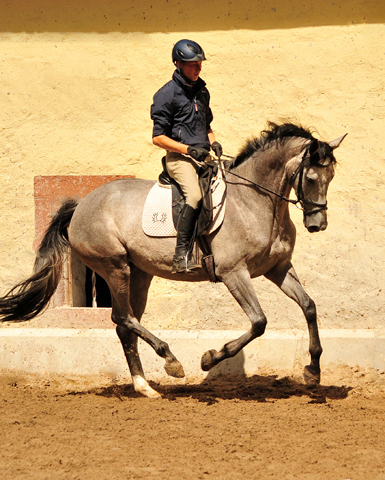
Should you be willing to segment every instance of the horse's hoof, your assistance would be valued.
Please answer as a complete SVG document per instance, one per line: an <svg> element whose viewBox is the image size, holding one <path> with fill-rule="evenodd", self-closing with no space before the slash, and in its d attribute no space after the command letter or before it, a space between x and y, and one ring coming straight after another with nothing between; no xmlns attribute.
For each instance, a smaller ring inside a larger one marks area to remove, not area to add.
<svg viewBox="0 0 385 480"><path fill-rule="evenodd" d="M175 361L166 361L166 363L164 367L167 374L170 376L177 378L181 378L185 377L185 374L183 368L181 364L178 360L173 360Z"/></svg>
<svg viewBox="0 0 385 480"><path fill-rule="evenodd" d="M305 366L304 371L304 379L306 384L312 386L316 386L320 384L320 371L316 371L310 366Z"/></svg>
<svg viewBox="0 0 385 480"><path fill-rule="evenodd" d="M161 395L155 390L151 387L150 386L144 378L138 375L137 375L133 377L133 383L135 391L140 394L148 398L161 398Z"/></svg>
<svg viewBox="0 0 385 480"><path fill-rule="evenodd" d="M162 398L161 394L160 394L149 386L148 387L141 389L136 390L137 393L139 393L145 397L153 399L158 399Z"/></svg>
<svg viewBox="0 0 385 480"><path fill-rule="evenodd" d="M209 350L203 354L201 361L201 369L204 371L208 371L217 364L214 362L214 357L217 352L216 350Z"/></svg>

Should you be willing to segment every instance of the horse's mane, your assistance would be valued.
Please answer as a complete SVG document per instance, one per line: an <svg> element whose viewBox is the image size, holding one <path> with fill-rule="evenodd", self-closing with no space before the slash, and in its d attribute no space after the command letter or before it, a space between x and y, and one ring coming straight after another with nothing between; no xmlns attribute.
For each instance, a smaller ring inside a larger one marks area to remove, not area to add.
<svg viewBox="0 0 385 480"><path fill-rule="evenodd" d="M282 144L289 138L297 137L311 140L314 138L312 134L309 130L297 125L290 123L286 123L279 125L269 121L268 125L268 129L262 131L260 137L248 140L244 147L234 160L227 163L226 168L231 169L241 164L248 158L252 156L255 152L264 150L270 146L274 142Z"/></svg>

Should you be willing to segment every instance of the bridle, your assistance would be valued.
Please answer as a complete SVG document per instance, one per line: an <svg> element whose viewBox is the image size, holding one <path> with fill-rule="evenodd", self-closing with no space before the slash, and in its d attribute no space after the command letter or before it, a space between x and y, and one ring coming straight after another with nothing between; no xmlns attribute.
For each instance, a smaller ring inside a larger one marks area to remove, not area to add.
<svg viewBox="0 0 385 480"><path fill-rule="evenodd" d="M293 184L297 176L298 178L298 183L295 191L297 198L296 200L290 199L268 188L231 171L232 170L223 169L225 172L244 180L256 187L274 195L283 200L296 206L302 210L305 216L309 216L324 210L327 210L327 202L323 203L318 203L304 197L303 182L304 172L306 164L306 160L310 158L309 153L309 148L305 148L301 161L297 168L292 175L290 183ZM305 211L305 204L314 206L315 208L309 211ZM326 165L317 162L315 165L319 167L328 167L331 162ZM235 158L224 154L221 155L229 159L233 159ZM224 174L223 175L226 182ZM300 207L297 205L300 204Z"/></svg>
<svg viewBox="0 0 385 480"><path fill-rule="evenodd" d="M297 197L297 203L300 203L304 214L304 216L310 216L321 211L328 209L327 205L327 201L324 203L318 203L304 197L303 184L304 171L305 167L306 161L311 156L308 156L309 152L309 148L306 148L303 155L302 159L298 167L294 173L292 177L292 183L298 175L298 181L295 193ZM321 164L318 160L318 162L314 164L318 167L325 168L329 166L331 162L325 165ZM309 211L305 210L304 204L313 205L315 208Z"/></svg>

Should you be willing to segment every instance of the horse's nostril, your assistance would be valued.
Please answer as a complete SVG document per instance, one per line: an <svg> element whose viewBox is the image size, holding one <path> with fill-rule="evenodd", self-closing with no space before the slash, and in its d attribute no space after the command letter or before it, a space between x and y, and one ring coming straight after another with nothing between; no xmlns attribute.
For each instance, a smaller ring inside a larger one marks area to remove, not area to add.
<svg viewBox="0 0 385 480"><path fill-rule="evenodd" d="M317 226L310 226L307 228L310 233L319 232L320 230L321 229Z"/></svg>

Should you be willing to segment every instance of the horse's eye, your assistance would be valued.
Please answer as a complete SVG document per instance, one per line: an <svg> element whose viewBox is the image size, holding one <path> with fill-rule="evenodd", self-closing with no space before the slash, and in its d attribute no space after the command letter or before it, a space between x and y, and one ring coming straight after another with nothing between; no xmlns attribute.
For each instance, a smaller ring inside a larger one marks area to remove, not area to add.
<svg viewBox="0 0 385 480"><path fill-rule="evenodd" d="M307 176L306 179L307 183L311 185L314 185L316 182L315 178Z"/></svg>

